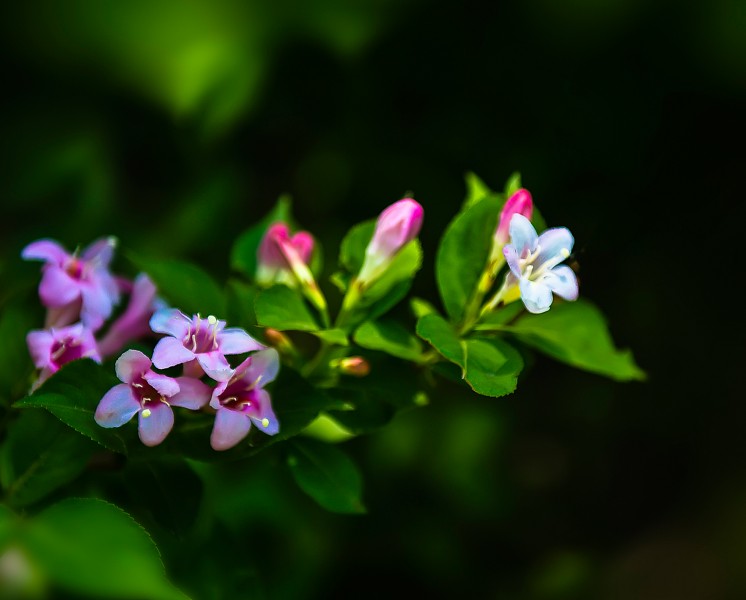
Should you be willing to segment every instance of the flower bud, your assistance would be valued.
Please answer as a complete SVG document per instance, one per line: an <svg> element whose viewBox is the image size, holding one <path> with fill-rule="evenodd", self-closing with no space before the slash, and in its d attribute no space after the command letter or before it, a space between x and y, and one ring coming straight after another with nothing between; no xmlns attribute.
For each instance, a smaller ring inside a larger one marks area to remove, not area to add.
<svg viewBox="0 0 746 600"><path fill-rule="evenodd" d="M278 330L273 328L267 328L263 331L267 344L275 348L282 354L288 355L289 354L295 354L295 349L291 341L285 334Z"/></svg>
<svg viewBox="0 0 746 600"><path fill-rule="evenodd" d="M363 266L358 277L360 281L368 282L378 277L393 258L405 245L417 237L422 224L424 211L421 205L411 198L406 198L396 202L384 210L378 218L373 236L366 250L366 254Z"/></svg>
<svg viewBox="0 0 746 600"><path fill-rule="evenodd" d="M514 214L520 214L530 220L533 212L533 204L531 195L528 190L521 188L509 197L505 203L500 215L499 223L494 237L495 241L495 245L504 246L510 238L509 229L510 222Z"/></svg>
<svg viewBox="0 0 746 600"><path fill-rule="evenodd" d="M258 263L256 278L260 285L271 285L275 283L283 283L294 288L298 282L294 274L293 262L297 262L307 265L310 261L314 246L313 237L307 232L301 231L290 237L288 225L283 222L278 222L271 225L266 232L259 246L257 255Z"/></svg>
<svg viewBox="0 0 746 600"><path fill-rule="evenodd" d="M370 372L370 365L368 361L362 357L357 356L340 359L337 364L339 371L345 374L357 377L366 377Z"/></svg>

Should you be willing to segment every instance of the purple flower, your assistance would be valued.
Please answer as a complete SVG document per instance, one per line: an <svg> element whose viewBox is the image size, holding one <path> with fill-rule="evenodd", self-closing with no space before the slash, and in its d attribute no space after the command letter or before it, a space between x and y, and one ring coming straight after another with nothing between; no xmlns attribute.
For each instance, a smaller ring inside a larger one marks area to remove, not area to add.
<svg viewBox="0 0 746 600"><path fill-rule="evenodd" d="M186 377L172 378L152 371L150 359L140 351L128 349L116 362L116 373L122 383L111 388L102 398L95 412L95 420L98 425L107 428L119 427L130 421L133 416L139 413L138 433L141 440L146 446L154 446L161 443L172 429L174 422L174 417L171 405L193 410L197 410L206 405L210 398L211 388L198 380Z"/></svg>
<svg viewBox="0 0 746 600"><path fill-rule="evenodd" d="M70 254L56 242L49 240L40 240L27 245L22 252L22 258L29 260L41 260L45 262L42 268L43 273L39 288L39 293L42 303L51 310L48 316L48 326L51 320L58 326L72 322L79 317L83 324L95 332L111 314L113 307L119 300L119 289L108 268L116 242L115 238L102 238L89 245L80 255Z"/></svg>
<svg viewBox="0 0 746 600"><path fill-rule="evenodd" d="M509 197L505 203L501 212L497 229L494 237L496 245L503 246L509 241L509 230L510 222L514 214L520 214L530 220L533 212L533 203L531 194L528 190L521 188Z"/></svg>
<svg viewBox="0 0 746 600"><path fill-rule="evenodd" d="M279 357L277 351L271 348L256 353L249 357L237 367L233 375L229 380L221 382L213 389L210 406L217 411L210 442L214 450L226 450L234 446L248 435L253 423L268 435L275 435L279 430L279 424L272 409L270 395L263 387L275 379L279 370Z"/></svg>
<svg viewBox="0 0 746 600"><path fill-rule="evenodd" d="M90 358L99 363L102 361L92 332L81 323L65 327L30 331L27 336L27 345L35 366L41 370L40 374L32 389L36 389L43 382L60 369L62 365L81 358Z"/></svg>
<svg viewBox="0 0 746 600"><path fill-rule="evenodd" d="M204 372L216 381L225 381L231 378L233 371L225 356L244 353L265 348L262 344L255 340L240 328L225 328L226 322L217 319L211 315L205 318L195 315L190 319L177 309L164 309L155 313L149 322L153 331L171 336L160 340L153 351L153 364L158 368L163 369L197 360Z"/></svg>
<svg viewBox="0 0 746 600"><path fill-rule="evenodd" d="M131 285L131 293L128 305L124 312L117 318L100 341L98 345L102 356L110 356L116 353L126 344L133 340L141 338L152 333L149 322L154 313L163 306L163 302L156 297L157 289L148 276L141 272Z"/></svg>
<svg viewBox="0 0 746 600"><path fill-rule="evenodd" d="M510 223L510 231L511 243L505 246L503 252L511 271L506 278L506 288L518 282L522 300L531 313L542 313L548 311L552 303L554 293L567 300L575 300L578 296L578 283L574 272L567 265L557 266L564 260L570 256L574 242L572 234L565 228L554 228L546 230L539 236L527 218L520 214L514 214Z"/></svg>
<svg viewBox="0 0 746 600"><path fill-rule="evenodd" d="M291 287L296 287L298 280L294 274L297 269L297 263L308 265L314 248L314 238L307 232L301 231L290 237L288 225L282 222L278 222L271 225L267 230L259 246L257 255L258 263L256 277L258 284L267 286L277 283L283 283Z"/></svg>
<svg viewBox="0 0 746 600"><path fill-rule="evenodd" d="M408 243L418 236L423 221L424 211L421 205L411 198L405 198L394 203L384 210L378 218L373 236L367 248L363 266L358 276L358 281L369 282L377 278L398 252Z"/></svg>

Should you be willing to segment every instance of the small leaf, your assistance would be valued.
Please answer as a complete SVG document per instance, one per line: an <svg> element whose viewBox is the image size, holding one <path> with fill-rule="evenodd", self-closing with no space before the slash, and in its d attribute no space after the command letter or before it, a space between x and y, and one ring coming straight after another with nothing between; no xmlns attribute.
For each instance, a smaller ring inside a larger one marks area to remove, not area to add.
<svg viewBox="0 0 746 600"><path fill-rule="evenodd" d="M311 332L312 334L328 344L343 346L349 346L349 341L347 337L347 333L341 329L329 329L327 330L323 330Z"/></svg>
<svg viewBox="0 0 746 600"><path fill-rule="evenodd" d="M358 345L364 348L382 351L396 357L417 362L421 360L423 350L422 345L416 337L408 332L404 327L394 321L388 320L381 320L377 321L369 321L360 326L355 332L353 338Z"/></svg>
<svg viewBox="0 0 746 600"><path fill-rule="evenodd" d="M345 453L335 446L309 440L293 440L288 460L291 471L300 488L324 508L330 511L340 513L366 513L361 499L362 487L362 478L357 468Z"/></svg>
<svg viewBox="0 0 746 600"><path fill-rule="evenodd" d="M556 359L567 364L620 381L645 380L645 374L636 364L630 351L616 349L605 320L599 309L589 301L581 299L577 301L558 303L547 312L542 314L526 314L504 329L516 336L519 340Z"/></svg>
<svg viewBox="0 0 746 600"><path fill-rule="evenodd" d="M47 509L30 522L23 533L22 544L48 577L61 588L72 593L111 598L141 598L149 600L188 600L186 596L168 582L158 550L146 531L126 513L112 504L96 499L75 498L65 500Z"/></svg>
<svg viewBox="0 0 746 600"><path fill-rule="evenodd" d="M464 347L461 341L449 323L438 314L429 314L418 320L416 327L417 334L434 348L445 358L463 369L465 368Z"/></svg>
<svg viewBox="0 0 746 600"><path fill-rule="evenodd" d="M465 177L467 192L464 202L463 208L467 208L480 201L493 193L485 183L473 172L468 172Z"/></svg>
<svg viewBox="0 0 746 600"><path fill-rule="evenodd" d="M257 296L255 302L255 309L258 322L262 326L274 328L281 331L289 330L310 331L316 331L321 329L300 294L284 285L277 285L260 292Z"/></svg>
<svg viewBox="0 0 746 600"><path fill-rule="evenodd" d="M466 305L475 289L482 273L487 265L502 203L495 196L490 196L472 205L457 215L449 225L441 241L436 257L436 277L440 293L447 313L454 322L458 322L463 316Z"/></svg>
<svg viewBox="0 0 746 600"><path fill-rule="evenodd" d="M505 194L506 198L510 198L517 191L522 188L521 175L518 171L512 173L506 182L505 187Z"/></svg>
<svg viewBox="0 0 746 600"><path fill-rule="evenodd" d="M108 370L89 359L80 359L67 364L50 378L33 394L16 402L14 406L18 408L44 408L50 412L67 425L105 447L120 453L126 453L125 446L122 436L117 430L101 428L94 420L94 414L100 400L107 391L120 382Z"/></svg>
<svg viewBox="0 0 746 600"><path fill-rule="evenodd" d="M358 273L362 267L365 257L365 251L374 233L376 220L368 220L352 227L343 239L340 246L339 262L348 272L354 275Z"/></svg>
<svg viewBox="0 0 746 600"><path fill-rule="evenodd" d="M418 319L428 314L437 313L437 309L429 302L421 298L415 297L410 300L410 307L413 315Z"/></svg>
<svg viewBox="0 0 746 600"><path fill-rule="evenodd" d="M289 196L281 196L271 211L258 223L244 231L235 241L231 254L231 266L234 270L242 273L253 279L255 275L257 266L257 252L262 239L266 231L271 224L281 221L287 223L291 222L291 202Z"/></svg>
<svg viewBox="0 0 746 600"><path fill-rule="evenodd" d="M24 506L34 502L73 480L84 470L89 459L98 446L91 441L72 431L52 415L44 411L24 411L12 424L0 450L0 481L4 490L5 501L12 506Z"/></svg>
<svg viewBox="0 0 746 600"><path fill-rule="evenodd" d="M176 260L160 260L131 257L132 262L140 269L149 275L158 288L158 294L166 300L172 307L177 308L189 316L196 313L207 314L212 314L220 318L225 314L225 299L220 288L211 276L198 266L187 262Z"/></svg>
<svg viewBox="0 0 746 600"><path fill-rule="evenodd" d="M506 325L512 321L522 313L525 309L522 301L516 301L504 306L503 306L481 318L481 319L474 328L477 331L502 331Z"/></svg>

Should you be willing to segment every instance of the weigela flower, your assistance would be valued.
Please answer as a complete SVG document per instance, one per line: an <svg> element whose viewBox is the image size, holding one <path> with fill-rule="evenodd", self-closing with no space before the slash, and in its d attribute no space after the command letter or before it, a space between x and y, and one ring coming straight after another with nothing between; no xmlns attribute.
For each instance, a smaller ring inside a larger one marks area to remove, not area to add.
<svg viewBox="0 0 746 600"><path fill-rule="evenodd" d="M33 361L36 367L41 370L39 377L33 387L34 390L65 364L81 358L90 358L96 362L101 363L101 357L93 333L80 322L66 327L32 331L27 334L27 345Z"/></svg>
<svg viewBox="0 0 746 600"><path fill-rule="evenodd" d="M249 357L238 366L231 378L218 384L213 391L210 406L217 411L211 437L211 446L216 450L226 450L234 446L248 435L253 422L261 431L269 435L275 435L279 430L279 424L272 408L270 395L263 387L275 379L279 370L279 357L277 351L271 348L256 353Z"/></svg>
<svg viewBox="0 0 746 600"><path fill-rule="evenodd" d="M147 275L140 273L131 285L131 291L128 305L124 312L114 321L98 344L99 350L102 356L109 356L116 353L129 342L143 337L152 333L149 322L154 313L159 309L164 308L164 302L156 297L157 290L155 285Z"/></svg>
<svg viewBox="0 0 746 600"><path fill-rule="evenodd" d="M271 225L267 230L259 246L256 279L260 285L267 286L277 283L282 283L295 288L298 284L298 279L294 274L293 263L309 264L314 246L314 239L308 232L302 231L295 233L291 238L287 224L280 221Z"/></svg>
<svg viewBox="0 0 746 600"><path fill-rule="evenodd" d="M94 418L99 425L106 428L119 427L130 421L135 414L139 414L138 432L141 440L146 446L154 446L161 443L172 429L174 422L174 417L171 405L197 411L210 400L211 388L197 379L186 377L172 378L162 374L155 373L151 368L151 360L141 352L134 350L128 350L117 360L115 365L117 376L123 383L115 386L108 391L101 400L96 410Z"/></svg>
<svg viewBox="0 0 746 600"><path fill-rule="evenodd" d="M574 239L568 228L552 228L545 231L539 236L529 220L521 214L514 214L510 222L510 233L511 243L505 246L503 250L505 258L511 271L506 278L506 287L518 283L522 300L529 311L533 313L542 313L548 311L553 301L553 293L567 300L575 300L578 296L578 283L574 272L567 265L557 266L571 255Z"/></svg>
<svg viewBox="0 0 746 600"><path fill-rule="evenodd" d="M233 371L225 356L245 353L266 347L254 339L241 328L226 328L226 322L211 315L206 318L195 315L190 319L177 309L164 309L155 313L149 323L154 332L165 334L170 337L162 338L157 344L153 353L153 363L159 370L196 360L207 375L217 381L226 381L231 377Z"/></svg>
<svg viewBox="0 0 746 600"><path fill-rule="evenodd" d="M525 189L521 188L509 197L505 203L501 212L497 228L494 237L495 245L503 246L509 241L509 228L513 215L520 214L530 221L533 211L533 203L531 194Z"/></svg>
<svg viewBox="0 0 746 600"><path fill-rule="evenodd" d="M27 245L22 252L22 258L29 260L44 260L43 273L39 288L39 293L42 303L50 309L47 325L65 325L78 319L87 327L95 332L111 314L113 307L119 300L119 290L113 275L108 271L116 242L115 238L103 238L94 242L79 254L70 254L54 240L40 240Z"/></svg>
<svg viewBox="0 0 746 600"><path fill-rule="evenodd" d="M370 282L378 277L398 252L408 243L418 236L423 221L424 211L421 205L411 198L405 198L394 203L384 210L378 218L373 236L366 249L364 263L358 276L358 281L365 282Z"/></svg>

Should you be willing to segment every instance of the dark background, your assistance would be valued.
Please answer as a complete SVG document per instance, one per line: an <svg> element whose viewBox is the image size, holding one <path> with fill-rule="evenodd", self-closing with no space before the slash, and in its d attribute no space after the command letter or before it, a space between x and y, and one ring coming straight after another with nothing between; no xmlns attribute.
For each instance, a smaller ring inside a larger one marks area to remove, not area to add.
<svg viewBox="0 0 746 600"><path fill-rule="evenodd" d="M425 265L415 284L415 294L436 300L432 263L440 233L461 205L466 171L474 171L496 190L517 169L549 224L567 226L574 232L582 294L603 307L619 346L632 348L650 381L620 385L539 358L515 395L497 400L467 396L446 385L428 407L402 415L382 432L346 443L365 473L367 517L326 515L284 480L260 491L264 466L257 465L251 505L219 501L228 529L242 525L252 531L228 562L255 559L258 579L270 598L378 597L404 589L420 596L534 599L587 598L644 600L746 598L746 411L736 385L742 378L740 278L746 91L746 5L738 0L699 1L584 0L477 3L320 0L312 3L156 2L111 3L73 0L62 5L37 0L3 11L0 218L0 275L7 290L22 246L39 236L55 237L71 247L114 233L127 251L188 258L225 278L232 240L286 192L293 196L297 219L324 244L329 274L343 231L410 191L425 206Z"/></svg>

